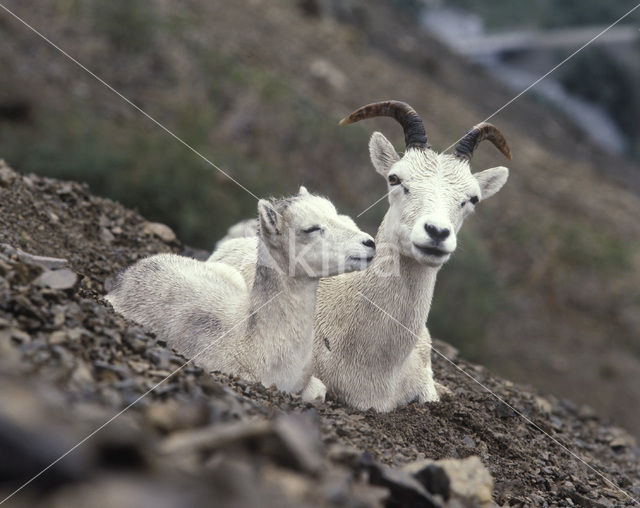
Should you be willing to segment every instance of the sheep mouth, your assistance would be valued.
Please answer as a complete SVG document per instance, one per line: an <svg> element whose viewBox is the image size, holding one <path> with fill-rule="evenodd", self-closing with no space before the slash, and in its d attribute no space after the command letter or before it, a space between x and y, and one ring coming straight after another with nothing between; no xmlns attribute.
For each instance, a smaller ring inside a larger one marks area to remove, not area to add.
<svg viewBox="0 0 640 508"><path fill-rule="evenodd" d="M446 256L450 254L450 252L438 248L426 246L421 246L414 243L414 245L418 251L429 256L437 257L441 258Z"/></svg>
<svg viewBox="0 0 640 508"><path fill-rule="evenodd" d="M374 256L375 255L371 255L366 257L353 256L349 256L349 260L357 262L361 262L365 261L368 263L369 263L373 260Z"/></svg>

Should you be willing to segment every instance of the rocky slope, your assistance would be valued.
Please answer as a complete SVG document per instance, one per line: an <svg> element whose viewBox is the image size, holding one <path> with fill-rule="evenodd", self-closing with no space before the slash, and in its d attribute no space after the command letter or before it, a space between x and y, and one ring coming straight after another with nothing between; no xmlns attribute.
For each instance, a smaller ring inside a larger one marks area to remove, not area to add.
<svg viewBox="0 0 640 508"><path fill-rule="evenodd" d="M371 132L378 128L402 147L401 129L385 118L339 129L335 122L360 104L385 97L408 100L422 114L432 146L445 149L471 126L495 112L515 95L500 83L420 33L394 2L382 0L265 1L213 2L208 1L42 0L35 10L19 0L6 0L6 5L258 195L288 194L302 184L325 194L354 216L382 196L385 186L368 162L366 143ZM464 355L507 377L590 404L634 433L640 430L640 236L640 172L636 166L591 146L565 118L525 94L491 120L506 134L514 155L509 183L465 225L457 253L440 274L428 326L439 336L456 345ZM22 170L88 182L101 193L141 210L149 219L168 223L188 242L209 249L231 223L256 212L253 198L167 135L4 12L0 13L0 153ZM490 146L482 146L473 159L476 170L504 163ZM358 223L373 232L384 212L383 203L358 218Z"/></svg>
<svg viewBox="0 0 640 508"><path fill-rule="evenodd" d="M453 361L434 356L436 377L454 391L452 396L437 404L408 406L387 414L351 410L332 400L316 405L301 402L298 397L216 373L209 374L168 349L145 330L122 319L101 301L111 275L142 256L157 252L185 250L167 231L112 201L92 196L85 185L28 175L22 176L0 163L0 496L1 500L80 441L89 438L7 502L7 506L211 506L469 506L624 506L640 495L639 451L631 435L602 422L589 407L576 405L490 375L484 368L462 360L451 346L437 341L435 347ZM611 481L612 485L553 441L557 440Z"/></svg>

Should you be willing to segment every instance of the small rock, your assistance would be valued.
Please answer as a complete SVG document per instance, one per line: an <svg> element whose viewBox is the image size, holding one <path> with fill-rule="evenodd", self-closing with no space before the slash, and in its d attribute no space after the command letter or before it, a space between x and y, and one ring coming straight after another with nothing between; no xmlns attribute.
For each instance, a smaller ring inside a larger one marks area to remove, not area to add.
<svg viewBox="0 0 640 508"><path fill-rule="evenodd" d="M172 374L171 371L167 370L156 369L152 369L147 371L147 375L162 378L167 378Z"/></svg>
<svg viewBox="0 0 640 508"><path fill-rule="evenodd" d="M595 410L590 406L586 404L584 404L580 406L578 413L579 418L583 420L593 420L597 419L597 415Z"/></svg>
<svg viewBox="0 0 640 508"><path fill-rule="evenodd" d="M0 186L7 187L11 186L18 176L17 173L7 166L4 162L4 160L0 160Z"/></svg>
<svg viewBox="0 0 640 508"><path fill-rule="evenodd" d="M27 343L31 341L31 338L29 334L17 328L8 328L0 331L0 341L13 340L20 343Z"/></svg>
<svg viewBox="0 0 640 508"><path fill-rule="evenodd" d="M131 374L129 370L125 366L119 365L114 365L101 361L95 361L94 364L95 368L101 373L112 373L116 375L119 379L123 379L128 378Z"/></svg>
<svg viewBox="0 0 640 508"><path fill-rule="evenodd" d="M332 462L339 464L345 465L350 467L355 465L362 453L361 451L356 448L337 443L333 443L328 449L327 454L327 458Z"/></svg>
<svg viewBox="0 0 640 508"><path fill-rule="evenodd" d="M147 356L150 361L159 369L168 369L170 365L169 359L172 355L170 351L166 349L154 348L154 349L147 351Z"/></svg>
<svg viewBox="0 0 640 508"><path fill-rule="evenodd" d="M475 442L470 436L466 435L463 439L462 442L464 445L470 448L474 448L476 447L476 443Z"/></svg>
<svg viewBox="0 0 640 508"><path fill-rule="evenodd" d="M129 360L127 363L134 373L139 374L141 374L148 370L149 366L147 363L134 360Z"/></svg>
<svg viewBox="0 0 640 508"><path fill-rule="evenodd" d="M440 467L435 464L429 464L425 467L412 473L415 478L421 482L430 493L441 495L443 499L448 500L451 493L450 480L443 468Z"/></svg>
<svg viewBox="0 0 640 508"><path fill-rule="evenodd" d="M71 376L71 381L79 387L85 388L96 381L87 365L83 362L78 362Z"/></svg>
<svg viewBox="0 0 640 508"><path fill-rule="evenodd" d="M108 244L112 243L115 239L114 235L112 233L108 228L104 227L103 226L100 230L100 237L103 242L107 244Z"/></svg>
<svg viewBox="0 0 640 508"><path fill-rule="evenodd" d="M493 479L488 471L477 456L472 456L465 459L444 459L436 461L428 460L416 462L405 466L403 470L419 477L428 466L433 465L437 466L445 472L450 482L450 496L478 502L479 503L488 503L492 502L493 485Z"/></svg>
<svg viewBox="0 0 640 508"><path fill-rule="evenodd" d="M534 403L536 407L537 407L539 411L545 414L550 414L552 411L552 404L546 399L540 396L535 396L534 399Z"/></svg>
<svg viewBox="0 0 640 508"><path fill-rule="evenodd" d="M69 289L75 286L78 281L78 277L76 273L68 269L62 269L58 270L47 270L40 275L34 282L35 285L42 287L47 287L58 290Z"/></svg>
<svg viewBox="0 0 640 508"><path fill-rule="evenodd" d="M497 402L494 410L497 417L507 419L505 418L510 418L515 416L515 412L504 403L502 402Z"/></svg>
<svg viewBox="0 0 640 508"><path fill-rule="evenodd" d="M209 418L208 407L204 402L200 403L180 403L171 399L164 402L150 405L145 412L145 418L152 426L165 433L202 426L208 423Z"/></svg>
<svg viewBox="0 0 640 508"><path fill-rule="evenodd" d="M319 430L310 417L299 414L288 414L277 418L274 423L274 431L278 437L282 444L281 450L286 452L286 457L282 456L282 460L288 463L291 467L313 473L319 471L322 465L322 444Z"/></svg>
<svg viewBox="0 0 640 508"><path fill-rule="evenodd" d="M62 268L68 265L68 261L66 259L43 256L40 256L28 253L14 247L8 244L2 243L4 244L0 244L0 251L9 256L15 256L20 261L25 264L43 267L43 268L52 270Z"/></svg>
<svg viewBox="0 0 640 508"><path fill-rule="evenodd" d="M91 333L86 329L82 327L75 327L70 329L66 331L68 338L72 341L79 341L83 336L90 337Z"/></svg>
<svg viewBox="0 0 640 508"><path fill-rule="evenodd" d="M245 442L262 439L271 432L270 422L264 421L241 421L230 423L221 424L191 431L174 432L160 444L160 450L166 454L188 453L196 451L201 452L211 450Z"/></svg>
<svg viewBox="0 0 640 508"><path fill-rule="evenodd" d="M68 338L68 336L67 331L63 330L53 332L49 337L48 341L50 345L58 345L67 342Z"/></svg>
<svg viewBox="0 0 640 508"><path fill-rule="evenodd" d="M60 309L54 310L53 328L59 328L63 325L64 325L66 321L66 317L64 311Z"/></svg>
<svg viewBox="0 0 640 508"><path fill-rule="evenodd" d="M615 437L609 442L609 446L615 451L621 451L626 448L630 448L635 446L636 440L631 436L627 434L621 434Z"/></svg>
<svg viewBox="0 0 640 508"><path fill-rule="evenodd" d="M110 219L106 216L103 214L101 214L98 219L98 225L102 227L107 227L112 223Z"/></svg>
<svg viewBox="0 0 640 508"><path fill-rule="evenodd" d="M57 189L56 193L61 196L72 196L74 193L74 183L72 182L61 182L58 189ZM25 179L34 177L36 175L28 175Z"/></svg>
<svg viewBox="0 0 640 508"><path fill-rule="evenodd" d="M369 482L374 485L388 488L391 494L387 500L387 506L408 506L415 507L436 508L440 505L419 481L406 471L381 465L375 462L369 453L365 452L361 457L359 463L360 469L367 472L369 476Z"/></svg>
<svg viewBox="0 0 640 508"><path fill-rule="evenodd" d="M146 222L143 226L143 231L148 234L156 236L165 242L170 243L175 242L177 238L175 234L171 228L165 224L152 222Z"/></svg>
<svg viewBox="0 0 640 508"><path fill-rule="evenodd" d="M46 213L51 223L56 224L58 224L60 221L59 217L54 212L50 211Z"/></svg>

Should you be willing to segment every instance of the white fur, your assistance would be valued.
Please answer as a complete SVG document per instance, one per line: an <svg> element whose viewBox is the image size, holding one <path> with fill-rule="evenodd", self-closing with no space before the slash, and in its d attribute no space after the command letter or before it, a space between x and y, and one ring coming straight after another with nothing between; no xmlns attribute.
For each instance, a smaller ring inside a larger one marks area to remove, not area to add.
<svg viewBox="0 0 640 508"><path fill-rule="evenodd" d="M172 254L160 254L141 260L121 274L107 300L124 316L148 327L177 350L209 369L238 375L250 381L259 381L268 386L275 384L279 389L293 392L303 390L303 396L308 399L323 398L326 390L320 381L312 377L313 317L319 278L365 268L370 262L376 247L368 245L373 239L358 229L350 218L338 215L329 200L309 194L302 186L299 195L284 200L259 202L259 236L249 240L253 259L249 285L236 267L220 262L203 262ZM315 232L304 232L312 226L321 228ZM240 239L224 242L231 246Z"/></svg>
<svg viewBox="0 0 640 508"><path fill-rule="evenodd" d="M430 308L438 270L450 257L457 247L457 234L464 220L476 207L469 199L476 196L480 202L498 192L508 178L508 168L498 167L472 174L468 162L447 154L439 154L431 150L409 149L401 158L391 144L381 133L375 132L369 145L372 164L387 181L394 174L402 183L388 186L390 206L376 235L377 254L371 266L365 271L321 280L318 290L314 329L314 375L324 382L328 390L355 408L388 411L413 400L427 402L439 400L438 392L447 389L434 382L431 365L431 338L425 325ZM247 248L249 239L236 239L234 245L225 245L211 256L211 260L223 260L240 267L246 277L255 258ZM438 240L429 235L426 226L434 226L438 231L449 230L449 235Z"/></svg>

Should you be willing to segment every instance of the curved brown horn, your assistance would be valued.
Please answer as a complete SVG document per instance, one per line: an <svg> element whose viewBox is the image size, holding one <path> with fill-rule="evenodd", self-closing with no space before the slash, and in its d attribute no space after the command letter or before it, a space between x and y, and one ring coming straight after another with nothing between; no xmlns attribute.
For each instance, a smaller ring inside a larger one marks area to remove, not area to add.
<svg viewBox="0 0 640 508"><path fill-rule="evenodd" d="M473 127L457 144L454 151L454 155L467 161L471 159L474 151L479 143L485 140L491 141L507 158L511 160L511 153L505 138L501 132L496 127L487 122L483 122Z"/></svg>
<svg viewBox="0 0 640 508"><path fill-rule="evenodd" d="M424 149L427 145L427 138L421 118L411 106L406 103L400 101L390 100L369 104L356 110L339 122L340 127L369 118L383 116L395 118L401 125L404 131L406 147L407 149L412 148Z"/></svg>

